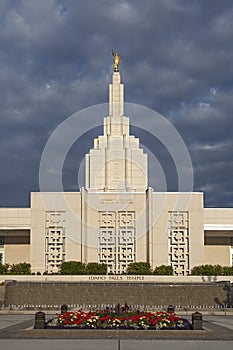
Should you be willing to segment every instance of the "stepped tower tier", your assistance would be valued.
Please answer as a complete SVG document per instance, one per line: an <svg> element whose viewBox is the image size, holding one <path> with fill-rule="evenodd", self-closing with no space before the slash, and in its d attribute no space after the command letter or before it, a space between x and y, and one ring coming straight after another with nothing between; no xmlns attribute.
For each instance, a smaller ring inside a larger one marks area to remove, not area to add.
<svg viewBox="0 0 233 350"><path fill-rule="evenodd" d="M86 171L85 178L85 186L86 190L96 192L143 192L147 190L147 156L139 146L139 139L134 136L129 134L129 118L124 115L124 86L121 82L121 77L119 71L114 71L112 78L112 84L109 85L109 116L104 118L104 134L94 140L94 147L86 156L86 162L85 167Z"/></svg>

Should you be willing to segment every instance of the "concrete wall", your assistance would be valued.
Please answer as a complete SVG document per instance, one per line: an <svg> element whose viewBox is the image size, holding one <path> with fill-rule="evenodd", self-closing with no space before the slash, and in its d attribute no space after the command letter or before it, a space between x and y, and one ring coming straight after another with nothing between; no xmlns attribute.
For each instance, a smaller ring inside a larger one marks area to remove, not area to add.
<svg viewBox="0 0 233 350"><path fill-rule="evenodd" d="M152 220L153 224L152 243L153 248L152 251L152 255L153 267L164 264L166 265L169 263L168 258L168 240L169 218L169 211L184 211L188 212L189 220L189 247L190 269L194 266L199 265L204 263L204 244L203 221L203 193L185 193L169 192L165 193L159 192L155 192L152 197L153 199Z"/></svg>
<svg viewBox="0 0 233 350"><path fill-rule="evenodd" d="M209 246L205 246L204 251L205 249L205 264L210 264L214 265L219 264L223 266L229 266L230 262L229 251L230 253L229 246L219 245L218 246L212 245L207 245Z"/></svg>
<svg viewBox="0 0 233 350"><path fill-rule="evenodd" d="M23 230L17 229L11 230L7 229L9 230L0 230L0 235L4 240L4 244L0 246L0 253L3 253L3 264L9 263L10 264L14 264L22 262L26 262L29 263L30 261L30 230Z"/></svg>
<svg viewBox="0 0 233 350"><path fill-rule="evenodd" d="M205 208L204 211L204 226L205 224L207 229L209 224L209 229L211 229L211 225L216 228L218 227L224 229L222 228L229 229L233 230L233 208Z"/></svg>
<svg viewBox="0 0 233 350"><path fill-rule="evenodd" d="M203 227L205 227L205 237L213 237L228 238L229 242L233 234L233 208L203 208L203 193L165 193L152 192L148 202L148 193L89 193L83 189L82 193L31 193L31 208L0 208L0 235L5 237L14 235L19 238L28 230L29 242L10 243L5 240L5 247L1 248L4 253L4 263L31 262L33 272L39 271L43 273L45 269L45 237L46 211L65 210L65 231L67 236L66 245L66 260L98 261L97 247L98 227L98 211L125 210L136 212L136 233L137 237L136 248L136 261L145 261L149 260L153 268L162 264L168 264L168 233L169 211L175 210L188 211L189 215L190 245L190 267L203 264L215 264L228 265L232 264L232 256L233 252L230 248L230 244L222 244L204 245L204 234ZM146 238L149 231L149 239Z"/></svg>
<svg viewBox="0 0 233 350"><path fill-rule="evenodd" d="M19 229L28 229L30 228L31 218L31 212L30 208L0 208L0 230L4 230L8 229L10 230Z"/></svg>
<svg viewBox="0 0 233 350"><path fill-rule="evenodd" d="M28 244L16 244L14 245L6 245L5 248L5 263L16 264L25 262L30 263L30 245Z"/></svg>
<svg viewBox="0 0 233 350"><path fill-rule="evenodd" d="M79 192L74 192L72 193L31 193L31 210L32 214L31 221L31 243L30 260L33 272L43 272L46 270L45 265L45 243L46 221L46 212L64 211L65 227L65 231L67 239L66 244L66 261L74 260L81 261L81 250L80 246L81 238L81 196Z"/></svg>

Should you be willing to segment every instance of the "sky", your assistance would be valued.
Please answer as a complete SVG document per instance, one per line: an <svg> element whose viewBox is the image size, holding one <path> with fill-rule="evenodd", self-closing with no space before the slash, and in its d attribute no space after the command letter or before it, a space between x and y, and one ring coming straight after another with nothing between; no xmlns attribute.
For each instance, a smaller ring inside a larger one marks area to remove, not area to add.
<svg viewBox="0 0 233 350"><path fill-rule="evenodd" d="M233 123L233 0L134 0L128 1L92 0L0 0L0 7L0 143L0 207L29 207L30 192L39 191L39 172L41 156L48 140L56 128L71 115L85 108L108 102L108 89L113 69L112 48L121 56L120 70L125 88L125 98L127 102L145 106L161 114L171 123L181 136L190 154L194 173L193 191L203 191L206 207L233 207L233 139L232 135ZM102 132L101 127L90 129L72 145L64 163L63 176L64 191L77 191L80 185L77 181L77 174L84 155L93 145L93 138ZM140 138L142 146L149 148L158 160L166 178L168 191L177 191L177 175L174 163L165 147L156 140L149 139L143 130L132 127L132 131ZM156 167L151 166L149 184L159 190Z"/></svg>

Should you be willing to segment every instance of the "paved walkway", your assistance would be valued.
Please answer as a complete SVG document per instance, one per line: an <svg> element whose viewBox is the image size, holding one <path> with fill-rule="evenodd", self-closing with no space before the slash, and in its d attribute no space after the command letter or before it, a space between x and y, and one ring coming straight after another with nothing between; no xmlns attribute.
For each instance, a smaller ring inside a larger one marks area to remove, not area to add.
<svg viewBox="0 0 233 350"><path fill-rule="evenodd" d="M0 330L7 327L15 325L24 321L29 320L29 319L34 320L34 315L17 314L15 315L5 314L7 315L0 315Z"/></svg>
<svg viewBox="0 0 233 350"><path fill-rule="evenodd" d="M220 316L204 316L203 319L214 324L225 327L229 329L233 330L233 316L226 316L228 317Z"/></svg>
<svg viewBox="0 0 233 350"><path fill-rule="evenodd" d="M183 350L232 350L233 346L233 341L202 341L188 340L184 341L172 340L105 340L42 340L19 340L5 339L1 341L1 349L8 350L48 350L61 350L65 349L74 350L142 350L153 350L157 349L162 350L172 350L176 349Z"/></svg>
<svg viewBox="0 0 233 350"><path fill-rule="evenodd" d="M204 316L204 331L151 331L145 332L141 331L137 332L133 331L127 333L123 331L119 332L102 331L52 330L33 330L34 319L34 315L18 315L0 314L0 327L1 349L8 350L42 350L62 350L67 347L70 350L87 350L91 349L100 350L150 350L154 349L165 350L173 350L177 348L180 350L192 350L196 349L201 350L233 350L233 316Z"/></svg>

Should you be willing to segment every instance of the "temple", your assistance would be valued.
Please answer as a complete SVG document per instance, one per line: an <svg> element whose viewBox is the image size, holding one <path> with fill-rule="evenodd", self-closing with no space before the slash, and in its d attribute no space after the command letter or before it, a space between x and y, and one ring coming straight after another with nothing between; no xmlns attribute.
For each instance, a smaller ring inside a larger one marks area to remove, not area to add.
<svg viewBox="0 0 233 350"><path fill-rule="evenodd" d="M145 261L150 263L152 268L163 264L173 266L175 275L184 276L190 274L192 267L203 264L233 265L233 208L204 208L202 192L156 192L148 186L148 157L140 146L139 139L129 132L129 118L124 115L124 86L121 81L121 76L117 66L114 70L109 88L109 115L104 118L103 134L94 140L94 145L85 158L85 186L78 192L45 192L31 192L30 208L0 208L0 263L12 263L29 262L34 273L57 273L60 265L64 261L100 262L108 264L108 273L118 274L126 273L128 265L133 262Z"/></svg>

